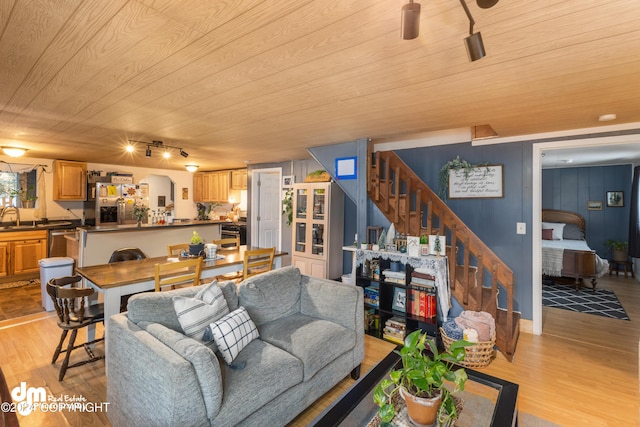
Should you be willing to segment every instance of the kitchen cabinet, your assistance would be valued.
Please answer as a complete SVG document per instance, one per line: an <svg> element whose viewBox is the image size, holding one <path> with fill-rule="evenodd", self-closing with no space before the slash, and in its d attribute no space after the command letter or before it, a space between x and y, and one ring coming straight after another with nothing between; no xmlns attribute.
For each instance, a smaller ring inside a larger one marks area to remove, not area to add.
<svg viewBox="0 0 640 427"><path fill-rule="evenodd" d="M247 169L242 169L238 170L231 170L231 189L236 190L247 190Z"/></svg>
<svg viewBox="0 0 640 427"><path fill-rule="evenodd" d="M82 201L86 200L87 186L87 167L86 163L70 161L56 160L53 163L53 200L60 201Z"/></svg>
<svg viewBox="0 0 640 427"><path fill-rule="evenodd" d="M300 269L303 274L321 278L338 279L342 274L342 261L344 202L344 192L334 183L325 182L321 183L306 183L294 184L292 236L292 264Z"/></svg>
<svg viewBox="0 0 640 427"><path fill-rule="evenodd" d="M39 267L38 261L47 256L47 230L35 230L33 231L7 232L0 233L0 276L15 275L33 273L39 273Z"/></svg>
<svg viewBox="0 0 640 427"><path fill-rule="evenodd" d="M194 174L193 181L194 202L210 202L227 203L229 196L229 185L230 177L229 171L217 171L215 172L204 172Z"/></svg>

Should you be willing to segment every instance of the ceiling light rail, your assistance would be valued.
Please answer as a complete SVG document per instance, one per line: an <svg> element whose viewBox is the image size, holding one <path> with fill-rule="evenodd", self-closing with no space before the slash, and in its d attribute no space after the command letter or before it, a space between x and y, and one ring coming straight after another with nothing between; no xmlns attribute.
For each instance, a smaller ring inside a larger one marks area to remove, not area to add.
<svg viewBox="0 0 640 427"><path fill-rule="evenodd" d="M403 5L401 11L401 35L403 39L408 40L417 38L419 33L420 15L421 7L419 3L415 3L411 0L407 4ZM469 20L469 36L464 39L469 59L473 62L486 56L486 53L480 32L474 33L473 29L475 22L467 5L465 0L459 0ZM487 9L493 7L499 0L477 0L477 3L480 8Z"/></svg>
<svg viewBox="0 0 640 427"><path fill-rule="evenodd" d="M154 140L150 142L145 141L133 140L127 140L130 144L134 143L140 144L147 145L145 153L145 157L152 157L152 148L156 148L162 150L163 152L162 154L164 158L170 158L170 150L173 149L178 150L181 156L186 158L190 155L180 147L167 145L164 144L163 141L158 140ZM127 148L128 153L133 151L131 144Z"/></svg>

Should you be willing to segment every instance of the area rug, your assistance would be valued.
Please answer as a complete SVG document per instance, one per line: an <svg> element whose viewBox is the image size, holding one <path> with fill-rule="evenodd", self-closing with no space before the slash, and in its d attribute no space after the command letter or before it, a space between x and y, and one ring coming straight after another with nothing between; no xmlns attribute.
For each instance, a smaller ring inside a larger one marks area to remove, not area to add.
<svg viewBox="0 0 640 427"><path fill-rule="evenodd" d="M583 289L576 291L575 287L566 285L558 285L545 280L542 286L542 298L543 306L557 308L623 320L630 320L624 308L613 291L604 289L596 289L595 292L589 289Z"/></svg>
<svg viewBox="0 0 640 427"><path fill-rule="evenodd" d="M23 280L11 282L4 283L0 283L0 290L6 289L17 288L32 285L40 285L40 280L36 278L36 279Z"/></svg>

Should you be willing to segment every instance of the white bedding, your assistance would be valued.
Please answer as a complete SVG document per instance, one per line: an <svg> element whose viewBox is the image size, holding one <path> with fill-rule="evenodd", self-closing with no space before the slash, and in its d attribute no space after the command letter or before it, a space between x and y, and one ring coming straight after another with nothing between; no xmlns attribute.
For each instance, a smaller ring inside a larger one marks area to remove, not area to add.
<svg viewBox="0 0 640 427"><path fill-rule="evenodd" d="M556 277L560 277L562 268L563 252L564 249L595 252L590 248L585 240L570 240L542 240L542 273L549 276ZM596 275L598 278L609 272L609 264L607 260L600 258L596 253Z"/></svg>

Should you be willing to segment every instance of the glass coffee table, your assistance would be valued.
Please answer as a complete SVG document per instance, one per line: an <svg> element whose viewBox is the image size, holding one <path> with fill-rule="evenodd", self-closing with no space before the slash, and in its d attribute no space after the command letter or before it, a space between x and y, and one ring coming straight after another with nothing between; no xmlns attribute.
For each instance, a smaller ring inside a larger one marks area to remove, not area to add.
<svg viewBox="0 0 640 427"><path fill-rule="evenodd" d="M459 427L471 426L476 427L485 426L498 427L517 426L518 422L517 399L519 385L470 369L465 369L469 379L465 386L465 390L455 394L463 400L463 409L455 425ZM320 414L310 425L315 426L325 426L362 427L367 426L377 413L378 406L373 401L373 391L376 385L392 370L400 363L400 356L392 352Z"/></svg>

